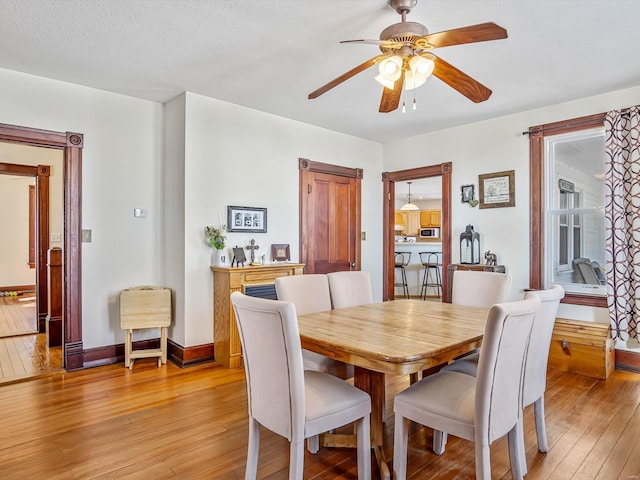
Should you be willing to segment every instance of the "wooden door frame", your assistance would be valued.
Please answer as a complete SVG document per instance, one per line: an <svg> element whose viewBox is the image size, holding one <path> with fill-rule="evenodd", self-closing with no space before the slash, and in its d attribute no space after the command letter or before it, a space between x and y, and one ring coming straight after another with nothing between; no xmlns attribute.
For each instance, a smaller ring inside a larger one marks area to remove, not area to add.
<svg viewBox="0 0 640 480"><path fill-rule="evenodd" d="M451 184L452 162L441 163L441 164L398 171L382 173L383 191L383 301L395 299L394 290L394 254L395 232L391 226L395 223L395 182L402 182L410 180L440 176L442 181L442 210L441 221L442 261L443 265L442 276L442 299L448 298L447 285L447 267L451 262L451 223L450 219L451 209Z"/></svg>
<svg viewBox="0 0 640 480"><path fill-rule="evenodd" d="M64 367L69 371L84 368L84 353L82 336L81 253L81 200L83 135L75 132L57 132L5 124L0 124L0 142L5 142L64 150L63 177L64 204L63 209L63 233L64 237L63 246L63 327L64 331L63 346ZM46 250L38 263L46 269ZM48 247L48 221L47 224L47 236L44 242ZM39 232L39 244L42 236Z"/></svg>
<svg viewBox="0 0 640 480"><path fill-rule="evenodd" d="M300 263L305 264L305 273L309 273L307 270L307 254L310 237L303 219L307 200L306 189L308 173L322 173L356 179L356 194L355 203L356 225L355 258L355 270L361 270L361 245L360 241L361 223L361 183L363 176L363 169L359 168L353 168L335 165L312 161L304 158L299 158L299 227L300 231L299 248L299 253Z"/></svg>
<svg viewBox="0 0 640 480"><path fill-rule="evenodd" d="M38 332L43 334L46 330L46 319L48 306L47 281L47 267L46 262L49 245L49 188L50 166L46 165L37 166L5 163L0 163L0 174L36 178L36 206L35 211L36 243L35 253L36 265L36 311ZM30 229L32 228L30 221Z"/></svg>

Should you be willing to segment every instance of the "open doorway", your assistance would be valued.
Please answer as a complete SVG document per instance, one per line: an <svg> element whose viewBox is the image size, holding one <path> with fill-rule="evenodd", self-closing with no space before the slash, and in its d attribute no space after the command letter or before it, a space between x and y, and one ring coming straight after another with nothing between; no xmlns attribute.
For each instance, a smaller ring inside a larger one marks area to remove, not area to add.
<svg viewBox="0 0 640 480"><path fill-rule="evenodd" d="M440 179L440 191L441 195L438 232L440 251L442 298L447 298L447 267L451 261L451 230L450 221L451 199L451 162L436 165L392 172L384 172L382 176L384 193L383 230L383 300L391 300L395 298L395 251L397 235L411 239L415 232L419 237L420 221L418 212L417 222L406 217L412 224L407 226L403 218L403 225L396 223L397 200L396 189L403 192L409 188L407 182L422 179ZM409 291L420 291L421 285L409 286ZM414 261L420 262L419 252L415 251ZM418 248L422 251L430 250L427 248ZM414 242L410 241L406 243L407 247ZM417 211L421 212L419 206ZM417 201L412 197L413 202Z"/></svg>
<svg viewBox="0 0 640 480"><path fill-rule="evenodd" d="M0 124L0 142L33 146L62 151L63 161L63 209L62 253L64 261L63 268L63 298L62 305L63 327L63 353L64 367L68 370L84 368L84 355L82 337L81 278L81 193L83 134L71 132L57 132L4 124ZM49 235L48 222L39 229L38 235ZM48 172L37 166L37 175L48 176ZM39 268L46 268L46 262L41 260ZM40 258L46 258L46 252L39 252ZM40 311L47 311L43 307ZM38 302L44 301L39 298Z"/></svg>

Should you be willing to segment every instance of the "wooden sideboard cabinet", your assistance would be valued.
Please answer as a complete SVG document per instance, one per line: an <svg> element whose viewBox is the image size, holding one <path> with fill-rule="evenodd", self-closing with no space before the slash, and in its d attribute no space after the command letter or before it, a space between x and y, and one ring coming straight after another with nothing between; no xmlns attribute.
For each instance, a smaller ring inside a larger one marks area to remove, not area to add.
<svg viewBox="0 0 640 480"><path fill-rule="evenodd" d="M474 264L448 264L447 287L447 295L446 302L451 303L452 288L453 280L453 276L456 270L486 271L489 272L506 273L505 265L496 265Z"/></svg>
<svg viewBox="0 0 640 480"><path fill-rule="evenodd" d="M213 295L214 329L214 354L216 362L228 368L242 368L242 356L241 345L234 312L230 299L231 293L239 291L244 293L245 287L256 285L272 285L277 277L303 274L304 264L286 263L288 264L275 264L260 266L235 267L221 266L211 266L214 278Z"/></svg>

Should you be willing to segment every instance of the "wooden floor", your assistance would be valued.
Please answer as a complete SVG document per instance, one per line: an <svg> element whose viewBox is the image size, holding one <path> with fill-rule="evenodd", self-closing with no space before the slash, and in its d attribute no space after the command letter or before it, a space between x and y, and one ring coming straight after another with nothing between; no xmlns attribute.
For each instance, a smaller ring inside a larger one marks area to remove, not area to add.
<svg viewBox="0 0 640 480"><path fill-rule="evenodd" d="M38 329L35 300L36 301L35 293L26 293L19 296L0 296L0 337L37 333Z"/></svg>
<svg viewBox="0 0 640 480"><path fill-rule="evenodd" d="M41 378L31 381L0 386L0 404L3 408L0 441L0 479L244 479L247 440L247 405L244 372L238 369L230 370L211 364L181 369L172 364L156 368L154 359L137 361L132 372L120 364ZM600 381L578 375L549 371L547 397L547 422L550 450L546 455L537 452L531 408L525 412L526 445L529 479L638 479L640 473L640 375L617 370L609 381ZM451 437L445 454L436 457L431 451L431 430L412 425L409 443L409 479L474 479L473 443ZM317 455L305 454L305 479L357 479L356 451L347 449L322 449ZM288 442L263 429L260 448L259 479L284 480L288 478ZM492 479L511 479L506 442L500 440L491 447ZM387 417L385 447L387 457L392 458L393 393L409 385L406 377L395 377L388 384ZM379 473L374 465L374 479Z"/></svg>

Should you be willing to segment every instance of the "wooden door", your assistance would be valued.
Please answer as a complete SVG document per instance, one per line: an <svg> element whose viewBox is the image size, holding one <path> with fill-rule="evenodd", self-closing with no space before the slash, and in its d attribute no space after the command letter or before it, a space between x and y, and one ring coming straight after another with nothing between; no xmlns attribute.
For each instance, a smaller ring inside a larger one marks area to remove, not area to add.
<svg viewBox="0 0 640 480"><path fill-rule="evenodd" d="M305 264L305 273L325 273L348 270L360 270L360 233L361 217L360 206L362 170L314 162L300 158L300 262Z"/></svg>

